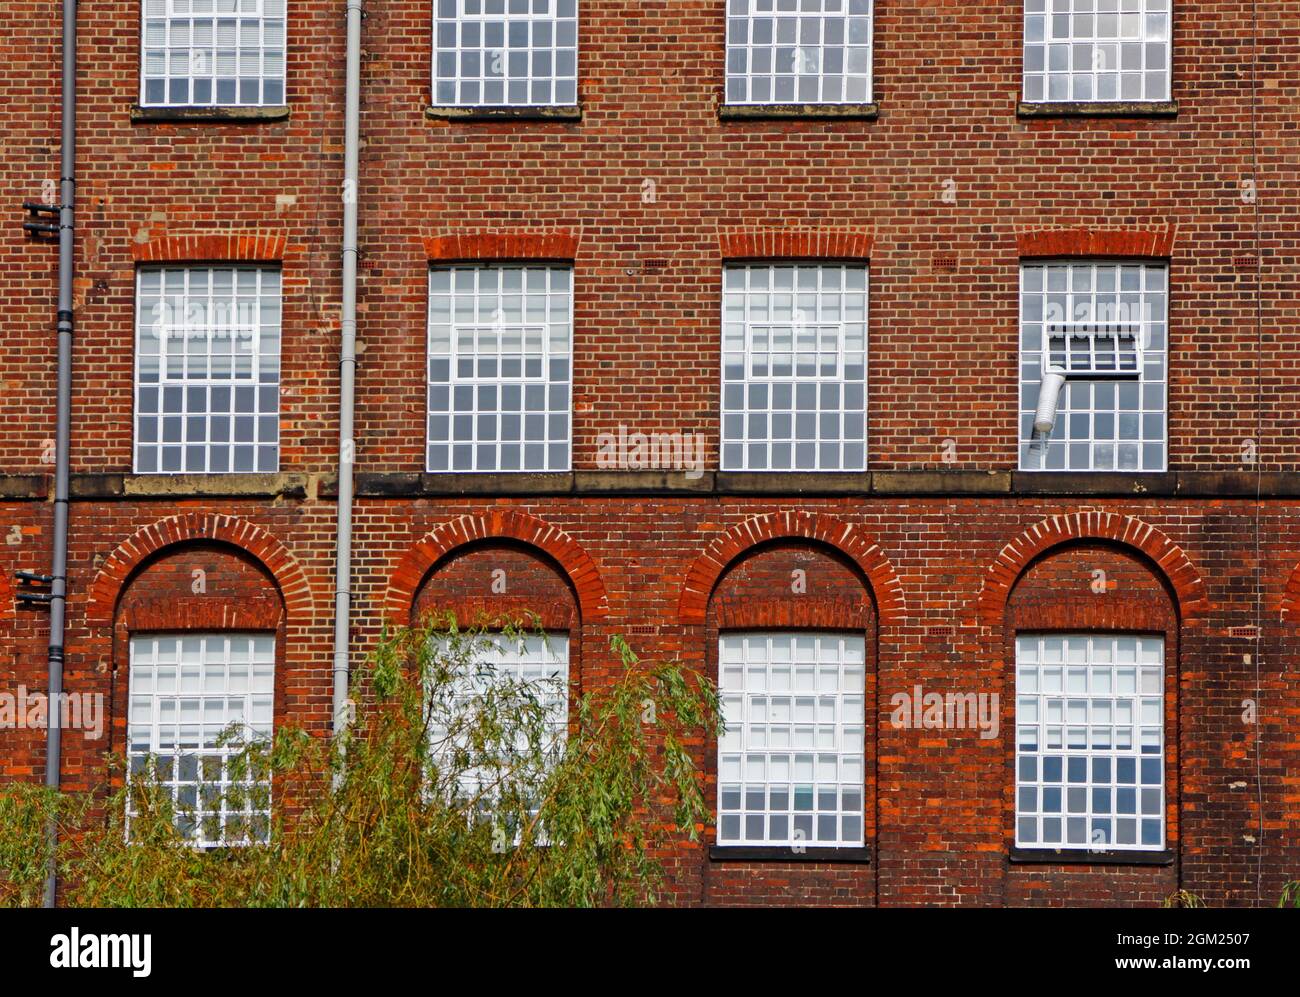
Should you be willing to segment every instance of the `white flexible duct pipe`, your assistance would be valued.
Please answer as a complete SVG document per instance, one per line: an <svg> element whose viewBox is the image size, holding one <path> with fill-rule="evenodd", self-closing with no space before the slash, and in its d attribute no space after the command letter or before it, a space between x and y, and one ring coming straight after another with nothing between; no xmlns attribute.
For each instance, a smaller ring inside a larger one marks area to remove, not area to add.
<svg viewBox="0 0 1300 997"><path fill-rule="evenodd" d="M1060 397L1066 379L1064 375L1053 371L1048 371L1043 375L1035 418L1033 426L1035 432L1047 436L1051 434L1056 422Z"/></svg>

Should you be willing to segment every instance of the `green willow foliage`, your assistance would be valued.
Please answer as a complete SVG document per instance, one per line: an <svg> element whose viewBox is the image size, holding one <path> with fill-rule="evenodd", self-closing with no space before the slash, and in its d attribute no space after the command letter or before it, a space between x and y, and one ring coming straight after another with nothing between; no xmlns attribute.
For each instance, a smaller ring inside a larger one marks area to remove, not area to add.
<svg viewBox="0 0 1300 997"><path fill-rule="evenodd" d="M1186 890L1178 890L1166 897L1162 903L1163 908L1203 908L1207 906L1199 896ZM1280 898L1276 906L1279 908L1300 907L1300 881L1294 880L1286 882L1282 889Z"/></svg>
<svg viewBox="0 0 1300 997"><path fill-rule="evenodd" d="M11 784L0 791L0 905L39 904L46 861L45 821L53 816L60 826L58 860L65 904L76 906L363 906L576 906L646 904L658 901L664 875L657 857L672 840L697 839L710 816L692 755L720 725L716 689L701 675L673 664L644 665L618 636L609 645L619 664L609 682L571 702L567 736L556 739L544 687L497 673L490 663L493 636L480 624L461 630L452 617L443 617L384 635L353 686L358 715L348 734L335 743L295 730L282 731L272 743L241 746L228 765L228 788L200 785L200 800L224 792L230 810L254 809L267 803L255 776L269 772L275 804L265 843L199 850L178 830L195 819L174 809L170 794L149 768L114 781L122 788L86 794L52 794L40 786ZM505 640L545 635L509 627L499 631ZM132 802L129 843L125 815Z"/></svg>

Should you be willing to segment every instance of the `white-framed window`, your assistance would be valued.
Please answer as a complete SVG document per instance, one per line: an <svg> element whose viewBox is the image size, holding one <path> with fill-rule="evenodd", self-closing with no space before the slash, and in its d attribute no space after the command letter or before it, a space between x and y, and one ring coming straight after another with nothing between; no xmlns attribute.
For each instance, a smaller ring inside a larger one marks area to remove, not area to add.
<svg viewBox="0 0 1300 997"><path fill-rule="evenodd" d="M1171 0L1026 0L1024 36L1024 100L1032 102L1165 101L1171 97Z"/></svg>
<svg viewBox="0 0 1300 997"><path fill-rule="evenodd" d="M245 772L242 777L231 771L230 760L247 743L270 740L273 730L275 639L272 635L209 634L205 635L132 635L130 643L128 758L131 773L142 773L152 758L160 785L171 793L179 830L201 847L267 840L271 810L270 775ZM230 730L241 728L243 738L230 740ZM133 814L128 803L128 825Z"/></svg>
<svg viewBox="0 0 1300 997"><path fill-rule="evenodd" d="M137 272L136 401L135 472L140 473L275 472L278 468L281 311L281 273L270 267L222 266L144 267Z"/></svg>
<svg viewBox="0 0 1300 997"><path fill-rule="evenodd" d="M450 735L442 718L464 712L476 698L503 682L527 685L542 709L549 737L542 749L548 765L557 759L567 740L570 637L566 634L546 634L511 635L496 633L477 635L473 645L473 675L465 674L447 692L448 700L434 705L434 714L430 719L430 736L435 754L458 749L473 751L463 735ZM482 769L468 769L460 774L459 790L468 800L483 795L485 784L494 778ZM491 816L493 794L489 791L480 809L483 816ZM528 757L528 745L522 742L519 747L521 757ZM521 780L526 783L533 773L520 773Z"/></svg>
<svg viewBox="0 0 1300 997"><path fill-rule="evenodd" d="M727 0L726 103L743 105L871 103L872 99L872 0Z"/></svg>
<svg viewBox="0 0 1300 997"><path fill-rule="evenodd" d="M141 99L142 106L275 106L285 104L286 0L143 0Z"/></svg>
<svg viewBox="0 0 1300 997"><path fill-rule="evenodd" d="M719 688L725 732L718 742L718 845L789 847L852 847L864 845L865 643L863 636L809 633L724 634L720 639Z"/></svg>
<svg viewBox="0 0 1300 997"><path fill-rule="evenodd" d="M728 266L724 272L722 423L722 471L858 471L866 468L867 299L868 278L866 266L831 264L762 264Z"/></svg>
<svg viewBox="0 0 1300 997"><path fill-rule="evenodd" d="M470 107L516 106L569 106L577 104L577 0L435 0L434 102L435 106Z"/></svg>
<svg viewBox="0 0 1300 997"><path fill-rule="evenodd" d="M1080 261L1021 264L1020 406L1021 470L1164 471L1167 463L1167 330L1168 274L1165 264ZM1054 416L1051 431L1035 427L1046 387L1045 375L1064 378L1056 405L1048 404Z"/></svg>
<svg viewBox="0 0 1300 997"><path fill-rule="evenodd" d="M470 265L430 268L427 470L463 472L504 471L566 471L570 469L572 353L572 268L553 265Z"/></svg>
<svg viewBox="0 0 1300 997"><path fill-rule="evenodd" d="M1017 847L1141 851L1165 848L1165 782L1164 645L1161 637L1105 634L1026 634L1017 636L1016 721L1016 843Z"/></svg>

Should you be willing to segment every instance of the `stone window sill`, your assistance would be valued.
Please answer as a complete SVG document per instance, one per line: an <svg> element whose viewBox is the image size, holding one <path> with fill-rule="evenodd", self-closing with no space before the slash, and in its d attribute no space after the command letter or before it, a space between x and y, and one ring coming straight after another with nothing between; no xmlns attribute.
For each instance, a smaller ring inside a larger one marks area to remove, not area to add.
<svg viewBox="0 0 1300 997"><path fill-rule="evenodd" d="M721 120L775 120L810 119L875 120L878 116L878 104L874 102L851 104L764 104L760 105L724 104L719 107L718 115Z"/></svg>
<svg viewBox="0 0 1300 997"><path fill-rule="evenodd" d="M131 118L132 123L226 123L245 124L286 120L290 115L290 109L288 105L268 106L218 106L190 107L140 106L132 107Z"/></svg>
<svg viewBox="0 0 1300 997"><path fill-rule="evenodd" d="M1168 850L1156 851L1130 851L1118 850L1094 851L1083 849L1058 849L1012 848L1009 857L1012 864L1106 865L1151 866L1168 866L1174 863L1174 853Z"/></svg>
<svg viewBox="0 0 1300 997"><path fill-rule="evenodd" d="M70 494L74 499L154 498L170 499L195 497L250 498L285 498L300 499L308 497L310 483L307 475L282 472L252 472L248 473L180 474L127 474L113 473L72 475Z"/></svg>
<svg viewBox="0 0 1300 997"><path fill-rule="evenodd" d="M1018 104L1017 113L1020 118L1044 118L1089 117L1117 118L1130 117L1170 118L1178 115L1179 107L1177 101L1065 102L1022 102Z"/></svg>
<svg viewBox="0 0 1300 997"><path fill-rule="evenodd" d="M1100 471L1019 470L1013 473L1013 491L1026 494L1093 494L1122 495L1171 494L1178 490L1178 475L1167 471L1136 471L1122 472Z"/></svg>
<svg viewBox="0 0 1300 997"><path fill-rule="evenodd" d="M576 122L582 119L582 105L543 106L469 107L432 105L425 108L426 119L454 122L548 121L563 122Z"/></svg>
<svg viewBox="0 0 1300 997"><path fill-rule="evenodd" d="M710 861L717 862L740 861L751 862L865 864L870 862L870 846L852 847L810 847L797 850L790 847L728 846L712 845L709 850Z"/></svg>

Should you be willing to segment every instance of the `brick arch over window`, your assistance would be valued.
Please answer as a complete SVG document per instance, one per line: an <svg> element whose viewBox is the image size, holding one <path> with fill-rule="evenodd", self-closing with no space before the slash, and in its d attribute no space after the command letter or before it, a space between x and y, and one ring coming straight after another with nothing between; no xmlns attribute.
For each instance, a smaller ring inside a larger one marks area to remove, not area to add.
<svg viewBox="0 0 1300 997"><path fill-rule="evenodd" d="M723 260L762 260L785 259L828 260L870 260L874 238L872 231L865 229L787 228L728 228L718 229L719 253Z"/></svg>
<svg viewBox="0 0 1300 997"><path fill-rule="evenodd" d="M577 595L564 569L542 550L512 539L495 538L453 548L436 563L417 591L411 607L410 618L413 622L432 613L452 613L461 624L495 625L507 621L528 628L534 621L548 633L574 632L580 623Z"/></svg>
<svg viewBox="0 0 1300 997"><path fill-rule="evenodd" d="M277 262L285 257L288 246L287 236L283 231L260 230L204 232L186 234L157 233L154 237L130 243L133 257L139 263L164 262L226 262L230 261Z"/></svg>
<svg viewBox="0 0 1300 997"><path fill-rule="evenodd" d="M855 562L836 548L815 540L802 538L775 540L751 547L731 562L716 583L710 599L708 626L720 630L803 629L874 631L876 615L870 585ZM802 588L796 593L797 572L802 572Z"/></svg>
<svg viewBox="0 0 1300 997"><path fill-rule="evenodd" d="M1172 256L1177 232L1176 226L1170 225L1158 228L1142 229L1090 229L1084 228L1037 230L1025 230L1017 233L1017 248L1021 259L1065 257L1096 258L1133 258L1166 259Z"/></svg>
<svg viewBox="0 0 1300 997"><path fill-rule="evenodd" d="M868 581L876 603L880 626L901 623L906 611L903 588L894 568L878 546L855 527L828 515L786 512L751 518L714 539L688 570L679 602L678 614L681 625L703 625L706 621L710 598L717 583L732 563L749 549L776 540L805 538L835 548L852 560Z"/></svg>
<svg viewBox="0 0 1300 997"><path fill-rule="evenodd" d="M1210 608L1205 586L1200 574L1181 548L1159 530L1134 518L1110 513L1090 512L1051 517L1030 528L1005 546L988 570L978 599L977 614L982 625L993 627L1001 626L1009 594L1028 566L1051 548L1083 540L1107 541L1140 551L1163 576L1175 595L1182 625L1195 626L1203 622Z"/></svg>
<svg viewBox="0 0 1300 997"><path fill-rule="evenodd" d="M1166 633L1170 648L1176 646L1179 626L1177 600L1171 585L1156 565L1143 552L1108 540L1084 539L1054 546L1033 560L1018 577L1008 597L1004 619L1009 641L1017 631L1141 631Z"/></svg>
<svg viewBox="0 0 1300 997"><path fill-rule="evenodd" d="M280 590L286 616L293 621L306 621L312 617L313 597L305 572L287 548L268 532L246 521L225 515L192 513L161 520L142 529L122 544L108 557L90 587L86 611L87 624L110 625L123 588L141 566L165 549L197 541L217 542L240 549L259 561L273 577Z"/></svg>
<svg viewBox="0 0 1300 997"><path fill-rule="evenodd" d="M584 623L602 619L608 614L608 597L596 564L581 546L567 533L531 515L512 510L461 516L437 527L412 546L402 558L390 578L385 604L388 616L400 624L408 622L416 596L428 574L450 552L456 548L486 540L514 540L542 551L562 569L576 592L580 614Z"/></svg>

